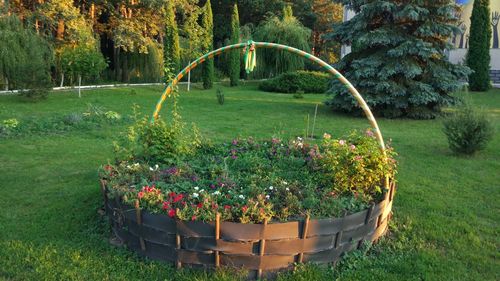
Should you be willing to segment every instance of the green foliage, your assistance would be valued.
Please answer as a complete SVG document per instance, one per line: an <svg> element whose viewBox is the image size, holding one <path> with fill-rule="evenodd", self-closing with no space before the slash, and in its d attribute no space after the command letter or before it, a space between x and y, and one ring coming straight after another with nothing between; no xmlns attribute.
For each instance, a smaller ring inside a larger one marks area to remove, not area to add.
<svg viewBox="0 0 500 281"><path fill-rule="evenodd" d="M490 76L490 43L492 35L492 28L490 24L490 15L489 0L474 0L471 18L469 46L467 53L466 64L474 71L469 74L469 88L474 91L486 91L491 87Z"/></svg>
<svg viewBox="0 0 500 281"><path fill-rule="evenodd" d="M241 63L240 53L238 50L234 50L229 53L228 67L228 71L230 79L230 86L237 86L239 82L240 76L240 61ZM233 9L231 17L231 33L230 44L235 44L240 43L240 28L238 8L237 4L235 2Z"/></svg>
<svg viewBox="0 0 500 281"><path fill-rule="evenodd" d="M21 91L19 95L29 102L37 102L41 100L43 100L47 98L50 92L51 91L47 88L39 88L37 89L33 89L22 91Z"/></svg>
<svg viewBox="0 0 500 281"><path fill-rule="evenodd" d="M204 42L202 42L203 46L203 52L205 53L209 52L213 50L213 17L211 5L210 0L207 1L204 7L204 12L202 15L202 26L204 29ZM202 65L202 75L203 85L204 89L209 89L213 87L214 73L214 63L213 59L207 59Z"/></svg>
<svg viewBox="0 0 500 281"><path fill-rule="evenodd" d="M327 73L310 71L297 71L295 72L289 72L281 74L273 78L264 81L259 84L259 89L265 91L271 92L290 93L296 93L297 91L301 91L305 93L323 93L327 91L330 77Z"/></svg>
<svg viewBox="0 0 500 281"><path fill-rule="evenodd" d="M365 137L355 133L350 135L345 139L335 140L327 136L323 143L324 150L319 164L327 179L326 184L331 184L334 194L351 194L362 197L365 202L378 198L382 194L386 176L393 177L395 173L396 162L393 157L395 156L392 148L386 144L386 150L387 160L372 132L368 130Z"/></svg>
<svg viewBox="0 0 500 281"><path fill-rule="evenodd" d="M18 120L14 118L4 120L0 125L0 138L16 138L34 135L52 135L78 131L87 131L98 128L108 128L114 125L122 125L128 118L122 118L120 114L114 111L107 111L102 107L91 104L87 104L87 111L81 112L75 112L51 115L43 118L37 117L29 117Z"/></svg>
<svg viewBox="0 0 500 281"><path fill-rule="evenodd" d="M53 65L53 55L52 50L48 43L29 29L25 29L22 24L16 16L2 16L0 19L0 45L0 81L4 82L5 88L16 89L28 89L33 90L25 95L29 96L41 96L36 94L46 92L52 85L50 74L50 70Z"/></svg>
<svg viewBox="0 0 500 281"><path fill-rule="evenodd" d="M110 246L107 239L111 234L108 221L95 212L102 206L102 196L96 186L96 167L114 157L110 143L123 126L110 126L88 130L74 130L61 136L42 134L0 140L1 157L4 164L0 173L3 186L34 186L29 192L15 193L9 188L0 188L2 203L9 215L0 216L1 239L0 244L0 275L6 279L23 280L79 279L96 280L107 278L114 280L163 279L185 281L221 281L248 280L244 272L225 269L214 271L178 269L166 263L140 258L124 249ZM484 152L472 158L456 157L445 151L447 144L440 119L420 122L402 119L381 122L383 136L393 138L399 153L398 189L394 203L394 214L387 238L381 240L361 259L341 259L334 269L339 274L334 276L332 267L312 264L298 265L295 270L281 274L278 280L286 281L375 280L395 281L428 278L438 280L496 280L499 273L495 225L499 215L491 210L498 206L498 160L500 156L500 135L496 134ZM221 87L227 98L234 102L226 104L223 112L215 110L210 118L206 118L207 102L215 97L194 87L188 95L181 92L179 103L184 106L183 114L196 121L203 130L214 137L217 142L227 140L236 134L253 135L260 139L282 130L284 134L293 136L301 134L304 112L311 112L311 103L320 103L324 95L309 95L307 102L294 103L289 96L267 94L256 90L254 82L235 88ZM70 93L61 92L35 107L17 102L17 96L0 96L0 120L16 117L21 123L32 116L39 118L76 112L81 114L84 104L75 101ZM88 90L85 98L108 105L125 116L133 102L139 103L148 112L162 86L134 87L138 96L128 96L129 88ZM337 134L366 126L366 119L329 114L321 104L316 125L319 133L330 129ZM500 128L500 89L493 89L488 92L470 97L476 105L484 108L497 132ZM469 198L482 198L480 204ZM245 103L244 111L238 103ZM464 216L472 219L464 223ZM27 218L21 223L17 218ZM228 130L228 124L236 130ZM443 256L443 244L447 254ZM20 176L20 171L29 171ZM76 212L59 210L80 210Z"/></svg>
<svg viewBox="0 0 500 281"><path fill-rule="evenodd" d="M178 31L177 23L175 19L175 9L174 5L171 1L167 1L166 4L165 22L166 20L165 30L164 45L163 49L164 53L164 65L172 67L173 71L176 72L180 71L180 47Z"/></svg>
<svg viewBox="0 0 500 281"><path fill-rule="evenodd" d="M115 142L115 151L117 159L129 161L143 161L155 163L174 163L181 157L191 154L199 147L201 142L198 129L193 125L191 129L191 134L187 134L184 123L182 121L180 116L177 112L177 104L174 102L172 118L170 124L159 118L152 123L147 116L139 119L137 108L134 108L134 118L135 122L132 126L128 127L126 134L120 140Z"/></svg>
<svg viewBox="0 0 500 281"><path fill-rule="evenodd" d="M348 21L336 26L328 38L341 44L352 45L352 52L342 58L336 67L354 86L361 94L374 113L386 117L406 117L424 119L433 118L440 114L442 108L454 103L456 99L449 94L461 87L459 81L465 80L468 74L468 68L453 64L447 58L446 53L451 47L449 39L457 29L458 19L458 6L450 1L417 1L410 4L405 2L389 1L335 0L339 3L350 6L357 15ZM346 112L356 115L363 114L357 102L343 84L334 78L333 86L330 92L331 99L326 102L333 110Z"/></svg>
<svg viewBox="0 0 500 281"><path fill-rule="evenodd" d="M76 80L80 76L84 79L97 79L102 72L107 66L107 64L101 52L93 46L88 46L81 44L83 45L71 46L67 46L63 47L59 56L61 71Z"/></svg>
<svg viewBox="0 0 500 281"><path fill-rule="evenodd" d="M449 146L452 151L458 154L466 154L470 155L480 150L484 149L493 136L493 127L485 114L477 111L469 104L465 104L443 122L443 131L447 137Z"/></svg>
<svg viewBox="0 0 500 281"><path fill-rule="evenodd" d="M161 82L165 74L163 55L160 45L153 40L149 40L145 47L147 51L142 53L137 51L129 52L120 51L119 58L120 66L117 68L120 69L122 79L121 80L125 82Z"/></svg>
<svg viewBox="0 0 500 281"><path fill-rule="evenodd" d="M224 94L220 88L219 87L216 91L216 94L217 100L220 105L224 105L225 100L224 95Z"/></svg>
<svg viewBox="0 0 500 281"><path fill-rule="evenodd" d="M306 143L300 138L285 143L276 137L266 141L257 141L253 139L235 139L229 144L188 146L184 147L181 141L182 131L158 122L154 124L137 126L129 135L141 145L141 153L132 153L133 157L119 158L116 166L106 165L111 172L102 174L117 195L126 195L129 200L142 199L144 187L155 186L160 188L162 193L178 199L154 204L150 207L153 212L165 212L170 216L185 220L198 220L213 221L217 211L224 214L223 219L245 223L257 223L274 219L284 221L310 214L314 217L332 217L362 210L370 203L379 202L385 176L394 174L395 162L391 157L389 162L384 162L382 153L374 137L350 136L352 143L348 144L342 140L332 140L328 137L321 146ZM161 164L147 169L138 169L145 165L151 165L156 163ZM178 207L171 207L175 203L181 203L183 207L177 212ZM387 153L392 156L392 149L388 148ZM138 167L132 170L128 167Z"/></svg>
<svg viewBox="0 0 500 281"><path fill-rule="evenodd" d="M294 47L302 50L308 52L310 51L310 44L309 40L311 35L311 30L303 26L291 13L291 9L287 8L283 19L276 16L270 17L259 25L254 34L255 41L264 41L282 44ZM304 58L282 50L278 51L271 49L259 49L257 57L257 63L258 67L255 72L256 77L265 77L265 78L287 72L298 70L304 68Z"/></svg>

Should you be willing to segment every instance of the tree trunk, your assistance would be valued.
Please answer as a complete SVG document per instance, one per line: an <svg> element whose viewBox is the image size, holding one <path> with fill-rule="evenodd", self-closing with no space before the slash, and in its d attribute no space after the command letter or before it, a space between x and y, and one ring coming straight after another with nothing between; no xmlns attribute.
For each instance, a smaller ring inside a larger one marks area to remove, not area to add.
<svg viewBox="0 0 500 281"><path fill-rule="evenodd" d="M80 99L81 97L81 74L79 74L78 77L78 84L79 82L78 91L78 95Z"/></svg>
<svg viewBox="0 0 500 281"><path fill-rule="evenodd" d="M61 78L60 87L63 87L64 81L64 76L65 78L64 73L61 73Z"/></svg>
<svg viewBox="0 0 500 281"><path fill-rule="evenodd" d="M64 24L64 20L60 19L59 18L57 29L57 33L56 38L59 40L63 40L64 36L65 27Z"/></svg>
<svg viewBox="0 0 500 281"><path fill-rule="evenodd" d="M129 77L128 60L128 52L125 52L123 56L122 57L122 65L121 69L122 73L122 82L124 82L128 83L129 81Z"/></svg>
<svg viewBox="0 0 500 281"><path fill-rule="evenodd" d="M90 16L93 21L95 17L95 5L93 2L91 5L90 12Z"/></svg>
<svg viewBox="0 0 500 281"><path fill-rule="evenodd" d="M5 84L4 88L6 92L7 91L9 90L9 82L7 77L4 78Z"/></svg>

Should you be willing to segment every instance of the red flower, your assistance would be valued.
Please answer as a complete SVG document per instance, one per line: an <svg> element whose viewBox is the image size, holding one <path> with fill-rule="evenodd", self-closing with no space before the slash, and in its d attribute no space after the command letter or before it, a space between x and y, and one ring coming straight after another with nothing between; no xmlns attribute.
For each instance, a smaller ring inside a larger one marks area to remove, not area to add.
<svg viewBox="0 0 500 281"><path fill-rule="evenodd" d="M202 208L203 204L202 203L198 203L197 206L197 208Z"/></svg>
<svg viewBox="0 0 500 281"><path fill-rule="evenodd" d="M224 209L226 210L230 210L231 208L232 207L228 205L224 205Z"/></svg>
<svg viewBox="0 0 500 281"><path fill-rule="evenodd" d="M173 197L172 198L176 196L176 193L174 192L170 192L169 195L169 197Z"/></svg>
<svg viewBox="0 0 500 281"><path fill-rule="evenodd" d="M197 217L194 215L193 215L191 219L193 221L195 221Z"/></svg>
<svg viewBox="0 0 500 281"><path fill-rule="evenodd" d="M174 209L170 209L168 212L168 216L173 218L173 216L174 218L176 214L176 210Z"/></svg>
<svg viewBox="0 0 500 281"><path fill-rule="evenodd" d="M242 208L242 210L244 213L247 212L248 208L248 206L244 205Z"/></svg>
<svg viewBox="0 0 500 281"><path fill-rule="evenodd" d="M169 202L166 201L164 202L163 203L162 209L164 210L167 210L169 207Z"/></svg>
<svg viewBox="0 0 500 281"><path fill-rule="evenodd" d="M144 192L140 191L138 194L138 198L140 199L144 197Z"/></svg>
<svg viewBox="0 0 500 281"><path fill-rule="evenodd" d="M183 194L178 194L173 200L174 203L176 203L183 199Z"/></svg>

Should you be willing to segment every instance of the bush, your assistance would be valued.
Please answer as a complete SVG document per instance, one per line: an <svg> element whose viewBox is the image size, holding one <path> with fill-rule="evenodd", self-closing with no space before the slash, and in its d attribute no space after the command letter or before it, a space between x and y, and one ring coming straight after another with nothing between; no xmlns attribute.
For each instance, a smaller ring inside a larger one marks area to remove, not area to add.
<svg viewBox="0 0 500 281"><path fill-rule="evenodd" d="M466 104L455 113L449 117L444 122L444 126L443 130L447 137L450 149L454 152L460 154L466 154L470 155L480 150L484 149L487 144L491 139L493 135L493 128L491 124L487 119L485 114L477 111L470 105Z"/></svg>
<svg viewBox="0 0 500 281"><path fill-rule="evenodd" d="M395 175L396 162L393 158L395 154L392 148L387 143L386 148L387 162L372 131L367 129L365 137L354 133L344 139L336 140L331 139L329 136L325 136L322 146L324 150L319 161L320 168L324 173L327 181L325 185L331 184L333 191L337 194L353 194L357 196L365 197L368 200L372 200L381 194L383 190L383 185L386 175Z"/></svg>
<svg viewBox="0 0 500 281"><path fill-rule="evenodd" d="M29 101L35 102L46 99L48 97L49 93L50 92L48 88L36 88L38 89L34 89L23 91L20 92L20 96L28 100Z"/></svg>
<svg viewBox="0 0 500 281"><path fill-rule="evenodd" d="M219 89L217 89L216 92L217 99L219 104L222 105L224 104L225 100L224 93Z"/></svg>
<svg viewBox="0 0 500 281"><path fill-rule="evenodd" d="M298 91L302 91L305 93L324 93L328 89L328 85L330 78L328 74L322 72L306 71L298 71L292 72L284 73L274 78L264 81L259 85L259 89L265 91L271 92L290 93L295 93Z"/></svg>

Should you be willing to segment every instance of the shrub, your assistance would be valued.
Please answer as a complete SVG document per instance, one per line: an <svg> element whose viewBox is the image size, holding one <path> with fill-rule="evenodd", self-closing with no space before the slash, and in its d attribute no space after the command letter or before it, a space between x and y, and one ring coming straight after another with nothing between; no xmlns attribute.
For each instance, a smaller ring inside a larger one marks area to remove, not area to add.
<svg viewBox="0 0 500 281"><path fill-rule="evenodd" d="M386 153L388 157L386 161L377 141L369 129L364 137L353 133L345 139L335 140L325 136L322 147L324 148L319 164L326 176L326 184L330 184L334 193L339 194L353 194L356 196L366 197L368 201L381 194L383 190L383 185L386 175L393 175L395 172L395 166L396 162L393 157L394 153L391 147L387 145Z"/></svg>
<svg viewBox="0 0 500 281"><path fill-rule="evenodd" d="M305 93L324 93L328 88L328 84L330 79L328 74L322 72L306 71L298 71L292 72L284 73L274 78L264 81L259 85L259 89L265 91L271 92L290 93L295 93L298 91L302 91Z"/></svg>
<svg viewBox="0 0 500 281"><path fill-rule="evenodd" d="M216 92L217 100L220 105L223 105L225 101L225 99L224 95L220 89L217 89Z"/></svg>
<svg viewBox="0 0 500 281"><path fill-rule="evenodd" d="M443 130L448 140L449 147L453 152L461 154L473 154L477 151L484 149L487 144L491 139L493 135L493 128L490 122L484 113L476 111L471 105L467 104L457 110L458 111L447 118L444 122L444 126Z"/></svg>
<svg viewBox="0 0 500 281"><path fill-rule="evenodd" d="M34 88L36 89L32 89L20 92L20 96L31 102L35 102L46 99L48 97L49 93L49 89L47 88Z"/></svg>

